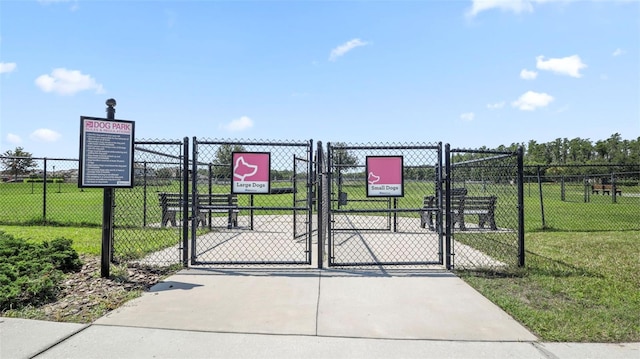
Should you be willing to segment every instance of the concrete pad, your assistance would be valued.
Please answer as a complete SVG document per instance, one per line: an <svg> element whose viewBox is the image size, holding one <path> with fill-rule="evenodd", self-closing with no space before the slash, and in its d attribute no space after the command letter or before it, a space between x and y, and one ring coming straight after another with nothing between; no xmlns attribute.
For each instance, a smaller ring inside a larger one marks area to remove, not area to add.
<svg viewBox="0 0 640 359"><path fill-rule="evenodd" d="M191 269L182 271L151 288L150 292L97 320L96 324L132 326L155 328L230 332L315 335L317 301L319 286L319 274L315 271L294 272L228 271L220 271L201 269Z"/></svg>
<svg viewBox="0 0 640 359"><path fill-rule="evenodd" d="M536 341L536 337L506 313L452 273L442 273L395 276L334 276L328 277L323 274L321 282L318 316L318 335L348 337L413 339L431 339L485 341Z"/></svg>
<svg viewBox="0 0 640 359"><path fill-rule="evenodd" d="M333 358L367 359L388 358L501 358L548 358L540 353L531 343L511 342L467 342L336 338L309 336L261 335L225 333L213 333L94 325L43 354L37 358L140 358L294 358Z"/></svg>
<svg viewBox="0 0 640 359"><path fill-rule="evenodd" d="M640 343L541 343L535 345L541 350L550 352L558 358L569 359L587 359L591 358L598 359L636 359L640 358Z"/></svg>
<svg viewBox="0 0 640 359"><path fill-rule="evenodd" d="M53 322L12 318L0 317L0 358L29 358L55 345L61 341L84 329L88 326L83 324Z"/></svg>

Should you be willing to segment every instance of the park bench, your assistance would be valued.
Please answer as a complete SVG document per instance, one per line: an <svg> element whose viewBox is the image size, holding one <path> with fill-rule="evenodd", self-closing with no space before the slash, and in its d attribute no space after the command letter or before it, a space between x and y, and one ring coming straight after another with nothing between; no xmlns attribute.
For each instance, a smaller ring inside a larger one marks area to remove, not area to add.
<svg viewBox="0 0 640 359"><path fill-rule="evenodd" d="M227 194L197 194L198 202L197 225L202 224L204 227L207 223L207 218L209 213L227 213L228 217L227 228L237 227L238 223L237 216L239 212L237 199L237 195ZM182 211L182 194L178 193L173 193L159 192L158 195L160 205L162 209L162 215L161 226L165 227L170 221L172 226L176 226L176 213ZM187 198L189 209L192 205L192 197L190 194Z"/></svg>
<svg viewBox="0 0 640 359"><path fill-rule="evenodd" d="M497 226L495 222L495 208L497 196L468 196L466 189L452 189L451 200L451 213L454 225L458 223L460 230L466 230L465 215L478 215L478 224L480 228L484 228L487 222L492 230L497 230ZM423 200L423 209L421 213L421 227L425 228L428 223L429 229L434 230L433 221L433 214L438 205L436 196L425 196Z"/></svg>
<svg viewBox="0 0 640 359"><path fill-rule="evenodd" d="M609 184L594 184L591 186L592 192L592 194L597 194L601 191L603 195L606 194L611 194L612 189L613 191L613 186ZM616 192L615 190L616 195L621 195L621 190L617 188L616 187Z"/></svg>
<svg viewBox="0 0 640 359"><path fill-rule="evenodd" d="M423 197L423 205L421 213L421 227L425 228L428 223L428 225L430 230L435 230L433 223L435 212L438 208L438 200L437 196L431 195ZM456 198L462 196L466 196L467 192L467 188L452 188L451 191L452 198Z"/></svg>

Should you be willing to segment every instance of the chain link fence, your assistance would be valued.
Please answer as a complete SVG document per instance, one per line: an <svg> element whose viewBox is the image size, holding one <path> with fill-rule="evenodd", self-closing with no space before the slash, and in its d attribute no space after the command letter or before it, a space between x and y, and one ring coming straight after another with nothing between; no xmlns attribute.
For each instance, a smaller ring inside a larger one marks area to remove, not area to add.
<svg viewBox="0 0 640 359"><path fill-rule="evenodd" d="M134 144L134 188L119 188L114 191L115 205L113 212L114 229L112 250L114 261L133 261L153 265L170 265L183 263L183 249L182 212L176 212L175 226L163 225L163 209L161 199L161 193L183 193L188 175L185 171L185 156L186 140L153 140L137 139Z"/></svg>
<svg viewBox="0 0 640 359"><path fill-rule="evenodd" d="M526 225L527 231L549 230L572 231L607 231L640 230L640 165L630 166L598 165L573 165L555 166L525 166L524 187L526 215L527 220Z"/></svg>
<svg viewBox="0 0 640 359"><path fill-rule="evenodd" d="M325 151L320 142L316 154L317 168L311 162L311 146L305 141L286 144L276 144L258 141L222 141L202 144L193 154L186 138L182 140L135 140L135 188L115 190L113 259L117 261L136 261L154 265L185 264L195 253L196 259L206 262L308 262L312 248L307 239L317 229L320 242L327 242L327 253L318 252L318 262L326 260L332 265L439 263L446 251L441 244L447 228L437 227L445 222L445 198L438 197L438 162L440 156L437 144L360 144L328 143ZM640 166L583 165L557 166L524 166L523 201L526 231L552 230L569 231L640 231ZM471 197L496 197L493 231L491 221L475 215L465 217L465 231L457 221L451 230L452 266L459 269L518 264L520 257L518 244L517 163L513 156L469 150L452 150L450 191L463 187ZM78 188L78 159L0 157L3 167L0 176L0 225L102 226L103 190L98 188ZM162 207L162 193L191 194L193 189L205 194L230 193L230 157L234 144L240 145L236 150L270 152L272 157L271 185L279 194L238 196L238 221L229 229L228 211L207 213L206 226L199 223L194 227L190 210L167 213ZM367 196L366 156L403 156L404 197ZM208 233L218 236L249 233L250 240L233 248L222 237L195 242L197 237ZM283 247L259 243L265 233L281 233ZM11 170L10 163L30 161L28 169ZM431 212L425 210L425 197L437 196ZM314 227L310 209L316 208L319 227ZM183 248L197 248L189 255ZM278 222L284 215L292 219Z"/></svg>
<svg viewBox="0 0 640 359"><path fill-rule="evenodd" d="M460 149L450 149L447 144L445 157L451 161L447 165L448 178L446 191L449 195L446 201L447 231L447 248L451 248L451 262L446 266L458 269L498 269L504 267L513 267L524 264L524 239L520 198L522 165L522 150L515 152L484 151Z"/></svg>
<svg viewBox="0 0 640 359"><path fill-rule="evenodd" d="M102 190L90 188L78 189L78 159L0 157L0 161L4 166L4 170L1 175L0 190L0 224L13 225L45 225L68 226L101 226L102 220Z"/></svg>

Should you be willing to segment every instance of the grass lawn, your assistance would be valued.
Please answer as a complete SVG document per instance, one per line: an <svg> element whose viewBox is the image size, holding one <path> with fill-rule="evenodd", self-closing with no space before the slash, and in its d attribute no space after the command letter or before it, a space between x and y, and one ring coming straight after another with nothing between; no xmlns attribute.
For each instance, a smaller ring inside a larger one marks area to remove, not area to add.
<svg viewBox="0 0 640 359"><path fill-rule="evenodd" d="M526 235L527 250L526 267L509 273L486 273L460 272L461 277L480 292L530 329L544 341L595 342L635 342L640 341L640 237L640 232L591 232L587 233L573 232L539 232Z"/></svg>
<svg viewBox="0 0 640 359"><path fill-rule="evenodd" d="M38 242L49 241L56 238L64 237L73 241L72 248L76 250L79 254L83 254L99 256L101 252L101 240L102 228L72 227L56 227L0 225L0 231L4 232L16 238L21 238L30 241Z"/></svg>

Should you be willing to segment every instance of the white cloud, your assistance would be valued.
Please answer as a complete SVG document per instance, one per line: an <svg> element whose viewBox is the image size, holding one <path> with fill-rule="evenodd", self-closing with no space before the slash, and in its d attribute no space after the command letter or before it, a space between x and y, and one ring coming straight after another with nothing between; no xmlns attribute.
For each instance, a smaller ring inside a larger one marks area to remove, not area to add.
<svg viewBox="0 0 640 359"><path fill-rule="evenodd" d="M534 5L553 2L566 2L571 0L472 0L472 7L466 11L466 17L473 17L483 11L494 9L499 9L502 11L510 11L516 14L519 14L525 12L530 13L534 11Z"/></svg>
<svg viewBox="0 0 640 359"><path fill-rule="evenodd" d="M89 75L82 74L80 71L74 70L68 70L64 68L57 68L52 71L51 75L40 75L35 81L36 85L45 92L53 92L62 95L72 95L78 92L86 90L94 90L99 94L105 93L102 85L96 82L96 80Z"/></svg>
<svg viewBox="0 0 640 359"><path fill-rule="evenodd" d="M473 121L475 117L475 114L472 112L468 112L466 113L462 113L460 116L460 118L466 121Z"/></svg>
<svg viewBox="0 0 640 359"><path fill-rule="evenodd" d="M531 71L526 69L522 69L520 73L520 77L523 79L527 80L531 80L536 79L536 78L538 74L536 71Z"/></svg>
<svg viewBox="0 0 640 359"><path fill-rule="evenodd" d="M553 97L545 93L540 93L529 91L524 94L520 96L518 100L512 102L512 106L524 111L532 111L539 107L545 107L555 99Z"/></svg>
<svg viewBox="0 0 640 359"><path fill-rule="evenodd" d="M39 3L45 5L55 4L60 3L67 3L71 2L73 3L70 7L70 11L75 11L79 9L79 7L78 0L38 0Z"/></svg>
<svg viewBox="0 0 640 359"><path fill-rule="evenodd" d="M503 108L505 106L505 102L504 101L500 101L502 102L499 102L491 104L487 104L487 108L491 110L494 110Z"/></svg>
<svg viewBox="0 0 640 359"><path fill-rule="evenodd" d="M10 133L8 133L6 137L7 142L11 143L16 145L22 143L22 140L20 136Z"/></svg>
<svg viewBox="0 0 640 359"><path fill-rule="evenodd" d="M0 73L8 73L12 72L17 68L17 64L15 63L8 63L0 62Z"/></svg>
<svg viewBox="0 0 640 359"><path fill-rule="evenodd" d="M533 7L531 1L525 0L472 0L472 7L467 11L466 15L469 17L473 17L480 13L480 12L496 8L505 11L511 11L517 14L523 12L533 12Z"/></svg>
<svg viewBox="0 0 640 359"><path fill-rule="evenodd" d="M348 52L357 47L364 46L368 45L370 43L361 40L357 38L355 38L344 43L331 50L329 61L336 61L340 57L344 55Z"/></svg>
<svg viewBox="0 0 640 359"><path fill-rule="evenodd" d="M29 137L33 140L35 141L46 142L54 142L58 140L61 136L60 134L54 131L49 129L42 128L36 130L32 133L31 133Z"/></svg>
<svg viewBox="0 0 640 359"><path fill-rule="evenodd" d="M554 72L559 74L566 75L573 77L579 78L582 76L579 71L587 67L582 61L578 55L572 55L572 56L561 58L550 58L546 61L543 56L536 56L536 67L541 70L545 70Z"/></svg>
<svg viewBox="0 0 640 359"><path fill-rule="evenodd" d="M620 56L626 53L626 51L620 48L618 48L612 53L612 57L613 56L615 57Z"/></svg>
<svg viewBox="0 0 640 359"><path fill-rule="evenodd" d="M233 132L242 131L250 128L253 127L253 122L250 118L246 116L242 116L242 117L233 120L229 123L223 126L222 127L227 130Z"/></svg>

